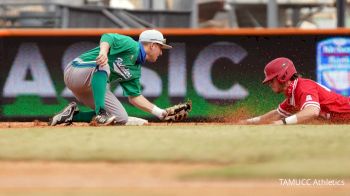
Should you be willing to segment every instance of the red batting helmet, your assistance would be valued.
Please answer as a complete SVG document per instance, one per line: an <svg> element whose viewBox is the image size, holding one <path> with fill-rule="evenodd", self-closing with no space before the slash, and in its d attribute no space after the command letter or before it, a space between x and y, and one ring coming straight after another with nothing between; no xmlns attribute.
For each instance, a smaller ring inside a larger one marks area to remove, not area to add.
<svg viewBox="0 0 350 196"><path fill-rule="evenodd" d="M264 70L265 76L265 78L263 82L262 81L263 84L271 80L276 77L280 83L286 82L287 81L297 72L293 63L290 59L282 57L278 58L277 58L271 61L266 65Z"/></svg>

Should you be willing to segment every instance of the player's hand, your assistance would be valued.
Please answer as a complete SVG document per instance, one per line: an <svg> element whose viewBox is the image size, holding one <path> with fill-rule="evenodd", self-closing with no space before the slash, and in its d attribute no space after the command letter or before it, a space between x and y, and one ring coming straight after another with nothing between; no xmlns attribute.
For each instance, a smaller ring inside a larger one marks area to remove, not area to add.
<svg viewBox="0 0 350 196"><path fill-rule="evenodd" d="M241 120L240 119L237 123L237 124L242 125L249 125L250 123L245 119Z"/></svg>
<svg viewBox="0 0 350 196"><path fill-rule="evenodd" d="M107 54L104 53L100 53L96 59L96 64L100 66L103 66L108 64L108 59Z"/></svg>
<svg viewBox="0 0 350 196"><path fill-rule="evenodd" d="M283 121L281 120L276 120L278 121L274 121L270 124L277 125L283 125Z"/></svg>
<svg viewBox="0 0 350 196"><path fill-rule="evenodd" d="M261 117L259 116L251 118L248 119L244 119L239 121L238 124L245 125L252 125L261 123Z"/></svg>

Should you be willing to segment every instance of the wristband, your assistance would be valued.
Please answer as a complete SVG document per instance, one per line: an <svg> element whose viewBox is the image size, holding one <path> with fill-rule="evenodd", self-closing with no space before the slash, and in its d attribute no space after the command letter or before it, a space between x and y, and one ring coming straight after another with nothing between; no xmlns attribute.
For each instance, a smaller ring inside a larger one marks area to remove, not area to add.
<svg viewBox="0 0 350 196"><path fill-rule="evenodd" d="M297 122L297 118L296 115L291 115L293 116L290 116L284 119L287 125L288 124L297 124L298 120Z"/></svg>
<svg viewBox="0 0 350 196"><path fill-rule="evenodd" d="M254 123L252 124L257 123L260 121L260 116L252 118L245 120L249 123Z"/></svg>
<svg viewBox="0 0 350 196"><path fill-rule="evenodd" d="M154 106L151 112L151 113L156 116L160 119L163 119L165 111L165 110L160 108L155 105Z"/></svg>

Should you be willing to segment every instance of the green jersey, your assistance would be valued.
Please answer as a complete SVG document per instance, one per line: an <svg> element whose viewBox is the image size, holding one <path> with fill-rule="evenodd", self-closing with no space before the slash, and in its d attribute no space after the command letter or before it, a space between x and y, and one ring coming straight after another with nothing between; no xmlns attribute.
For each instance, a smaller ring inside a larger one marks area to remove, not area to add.
<svg viewBox="0 0 350 196"><path fill-rule="evenodd" d="M117 34L110 33L108 34L103 34L101 38L100 42L107 42L110 47L108 55L108 63L110 70L109 82L113 82L117 81L122 87L124 96L136 96L141 95L141 86L140 82L141 72L141 64L136 61L140 52L140 43L128 36ZM88 62L95 61L100 52L100 48L99 46L86 52L78 57L84 62Z"/></svg>

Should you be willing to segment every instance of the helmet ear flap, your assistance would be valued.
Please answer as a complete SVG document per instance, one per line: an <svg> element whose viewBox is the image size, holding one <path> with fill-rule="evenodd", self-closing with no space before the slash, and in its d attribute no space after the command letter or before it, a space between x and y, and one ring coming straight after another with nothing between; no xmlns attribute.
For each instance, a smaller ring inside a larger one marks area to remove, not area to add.
<svg viewBox="0 0 350 196"><path fill-rule="evenodd" d="M286 82L286 77L288 74L288 70L284 71L280 76L279 74L277 78L279 82L279 83L283 83Z"/></svg>
<svg viewBox="0 0 350 196"><path fill-rule="evenodd" d="M293 75L297 73L297 72L293 64L292 64L285 69L279 73L277 77L279 82L282 83L289 81L293 76Z"/></svg>

